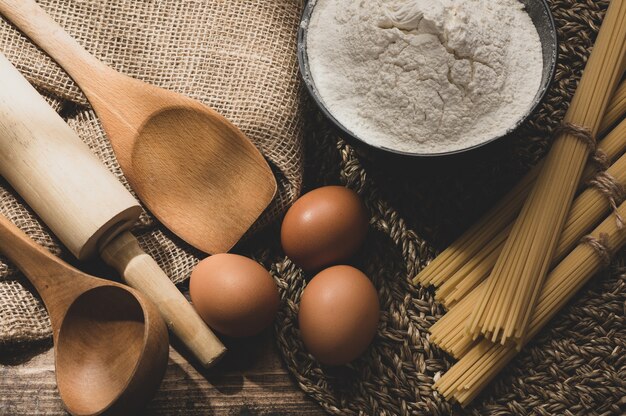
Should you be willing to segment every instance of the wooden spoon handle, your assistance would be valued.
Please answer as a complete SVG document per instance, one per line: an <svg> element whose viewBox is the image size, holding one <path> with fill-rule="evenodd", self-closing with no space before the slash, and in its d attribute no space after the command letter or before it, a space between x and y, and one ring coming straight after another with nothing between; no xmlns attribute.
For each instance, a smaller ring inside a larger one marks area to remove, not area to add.
<svg viewBox="0 0 626 416"><path fill-rule="evenodd" d="M0 12L36 44L51 56L81 87L89 98L90 87L95 82L97 75L101 76L105 73L115 73L110 68L89 53L56 22L33 0L0 0Z"/></svg>
<svg viewBox="0 0 626 416"><path fill-rule="evenodd" d="M126 283L144 294L155 303L169 328L184 344L206 369L213 365L226 350L224 346L199 316L187 300L153 259L141 249L135 237L128 232L124 232L101 250L101 255L104 261L118 271Z"/></svg>
<svg viewBox="0 0 626 416"><path fill-rule="evenodd" d="M34 286L44 301L52 317L57 316L50 308L57 309L56 304L66 307L76 295L76 290L81 286L82 282L75 282L75 285L66 285L63 289L58 281L61 276L67 274L70 267L32 240L8 219L0 214L0 251L22 271Z"/></svg>

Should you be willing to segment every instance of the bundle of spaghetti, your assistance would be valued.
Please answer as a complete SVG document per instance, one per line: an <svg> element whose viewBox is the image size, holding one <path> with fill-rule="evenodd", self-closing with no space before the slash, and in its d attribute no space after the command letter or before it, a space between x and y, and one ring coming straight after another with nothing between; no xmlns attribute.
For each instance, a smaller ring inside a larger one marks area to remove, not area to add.
<svg viewBox="0 0 626 416"><path fill-rule="evenodd" d="M484 246L482 250L463 266L443 280L436 292L436 297L445 307L449 308L466 295L485 279L488 277L496 262L505 241L511 229L511 224L499 233L488 243ZM587 205L584 198L579 198L573 205L557 248L557 254L554 258L552 264L566 254L576 241L571 239L572 233L579 231L571 227L578 216L593 218L587 212ZM605 147L613 151L618 150L622 154L626 149L626 120L624 120L613 129L600 144L599 149L603 152ZM582 184L591 180L590 175L594 174L593 169L590 169L583 174ZM596 204L600 204L600 197L597 190L592 192ZM617 170L616 177L620 178L621 168L621 161L619 166L614 166L611 170ZM593 217L597 223L604 211L595 213L598 217ZM610 152L608 159L613 160L614 152ZM591 227L596 223L587 225ZM575 239L581 238L579 234ZM598 184L606 183L603 181Z"/></svg>
<svg viewBox="0 0 626 416"><path fill-rule="evenodd" d="M588 62L563 122L532 189L519 215L512 228L500 254L468 322L468 331L476 338L482 335L505 345L510 339L520 346L524 339L529 322L551 262L563 227L590 152L594 152L596 147L595 138L599 130L601 120L622 75L626 61L626 0L612 0L610 4Z"/></svg>
<svg viewBox="0 0 626 416"><path fill-rule="evenodd" d="M610 209L615 209L623 200L626 187L626 154L619 159L605 172L599 172L596 178L590 181L590 185L574 202L561 237L552 263L553 267L573 249L582 237L604 218ZM459 302L450 308L448 312L430 328L430 341L457 359L462 357L475 343L465 329L473 307L480 298L481 291L485 289L485 284L480 282L472 291L464 290L463 295L458 297ZM619 215L614 214L614 218L619 228L624 226Z"/></svg>
<svg viewBox="0 0 626 416"><path fill-rule="evenodd" d="M609 263L611 254L623 247L626 242L626 229L618 227L613 216L609 216L550 273L545 283L536 307L533 312L528 331L522 344L529 342L593 275ZM478 342L447 372L435 382L434 387L445 397L456 401L465 407L496 376L517 353L515 346L510 344L505 346L483 339ZM620 215L626 216L626 203L622 203L617 210Z"/></svg>
<svg viewBox="0 0 626 416"><path fill-rule="evenodd" d="M481 253L484 247L490 243L504 229L509 226L518 214L539 172L540 168L536 166L495 206L451 245L425 267L420 272L414 279L414 283L439 286L451 275ZM620 86L613 96L606 114L602 121L600 137L604 135L613 124L626 115L626 80ZM620 137L613 136L611 141L603 140L598 148L612 160L620 156L626 149L626 142ZM597 168L589 163L583 176L590 177Z"/></svg>

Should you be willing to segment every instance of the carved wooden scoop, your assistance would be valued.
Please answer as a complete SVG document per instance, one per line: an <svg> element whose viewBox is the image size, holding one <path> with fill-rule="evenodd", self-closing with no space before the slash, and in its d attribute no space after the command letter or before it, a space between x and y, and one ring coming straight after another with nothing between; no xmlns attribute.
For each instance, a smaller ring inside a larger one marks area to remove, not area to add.
<svg viewBox="0 0 626 416"><path fill-rule="evenodd" d="M74 415L132 414L153 396L163 378L168 358L168 336L167 329L156 307L135 290L120 284L101 279L82 273L57 258L31 240L5 217L0 214L0 251L16 264L29 279L41 296L49 313L53 329L53 338L55 347L56 375L59 392L67 410Z"/></svg>
<svg viewBox="0 0 626 416"><path fill-rule="evenodd" d="M0 12L12 22L62 66L81 88L94 108L111 142L119 162L129 182L144 203L159 220L182 239L204 252L213 253L228 251L254 222L271 201L276 191L276 182L268 165L260 153L244 134L217 112L190 98L142 82L116 72L88 53L38 6L34 0L0 0Z"/></svg>

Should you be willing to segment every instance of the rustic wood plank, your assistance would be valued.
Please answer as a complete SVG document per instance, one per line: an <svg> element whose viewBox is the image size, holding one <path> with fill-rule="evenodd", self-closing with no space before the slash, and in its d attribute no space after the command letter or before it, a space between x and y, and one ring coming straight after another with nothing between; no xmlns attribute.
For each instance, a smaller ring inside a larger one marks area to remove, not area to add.
<svg viewBox="0 0 626 416"><path fill-rule="evenodd" d="M170 357L166 374L159 390L142 414L153 416L180 415L268 415L276 416L286 414L323 415L321 408L298 389L281 361L270 335L265 334L254 339L228 343L230 355L212 371L199 371L174 349L170 347ZM21 353L9 354L4 353L0 358L0 415L20 416L25 415L65 415L56 389L53 352L49 345Z"/></svg>

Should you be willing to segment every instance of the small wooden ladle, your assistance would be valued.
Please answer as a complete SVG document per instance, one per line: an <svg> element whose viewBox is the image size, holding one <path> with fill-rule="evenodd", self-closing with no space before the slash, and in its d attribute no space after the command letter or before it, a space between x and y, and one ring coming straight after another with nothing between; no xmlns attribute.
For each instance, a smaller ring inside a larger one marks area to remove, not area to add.
<svg viewBox="0 0 626 416"><path fill-rule="evenodd" d="M94 108L110 140L121 167L129 182L144 203L163 224L188 243L207 253L226 252L236 243L270 203L276 191L276 181L265 159L243 133L221 115L203 104L182 95L153 86L119 73L92 56L41 9L34 0L0 0L0 12L59 63L78 84Z"/></svg>
<svg viewBox="0 0 626 416"><path fill-rule="evenodd" d="M132 414L151 398L163 378L168 358L168 336L167 329L156 307L136 291L123 285L101 279L82 273L57 258L31 240L5 217L0 214L0 251L16 264L29 279L41 296L49 313L53 331L56 375L59 392L66 408L72 415L123 415Z"/></svg>

